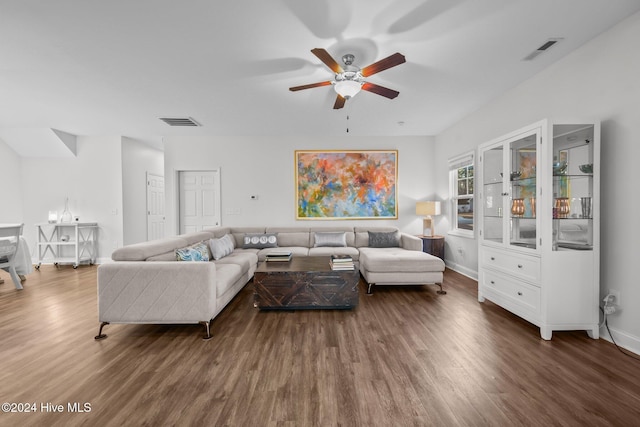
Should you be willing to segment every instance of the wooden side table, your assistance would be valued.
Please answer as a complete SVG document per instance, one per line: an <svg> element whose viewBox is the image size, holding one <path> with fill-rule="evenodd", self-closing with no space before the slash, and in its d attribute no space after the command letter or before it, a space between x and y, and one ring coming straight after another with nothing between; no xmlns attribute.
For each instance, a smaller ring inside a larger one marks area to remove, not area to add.
<svg viewBox="0 0 640 427"><path fill-rule="evenodd" d="M431 236L419 235L418 237L422 239L423 243L423 252L436 256L440 258L444 261L445 251L445 243L444 236L434 235L436 236Z"/></svg>

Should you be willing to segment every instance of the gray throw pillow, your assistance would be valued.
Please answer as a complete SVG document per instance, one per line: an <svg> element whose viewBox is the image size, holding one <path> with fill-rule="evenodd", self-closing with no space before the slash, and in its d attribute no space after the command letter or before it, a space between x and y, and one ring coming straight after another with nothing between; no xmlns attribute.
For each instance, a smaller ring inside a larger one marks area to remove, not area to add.
<svg viewBox="0 0 640 427"><path fill-rule="evenodd" d="M257 249L269 248L278 247L277 242L277 233L268 233L260 234L248 233L244 235L242 248L246 249L250 248Z"/></svg>
<svg viewBox="0 0 640 427"><path fill-rule="evenodd" d="M396 247L400 247L400 236L399 232L395 231L389 232L373 232L369 231L369 247L377 248Z"/></svg>
<svg viewBox="0 0 640 427"><path fill-rule="evenodd" d="M234 243L232 239L229 234L225 234L222 238L216 239L210 239L209 244L212 255L214 260L218 260L232 253L234 249Z"/></svg>
<svg viewBox="0 0 640 427"><path fill-rule="evenodd" d="M315 232L314 235L314 241L315 239L314 247L346 247L346 236L345 232Z"/></svg>

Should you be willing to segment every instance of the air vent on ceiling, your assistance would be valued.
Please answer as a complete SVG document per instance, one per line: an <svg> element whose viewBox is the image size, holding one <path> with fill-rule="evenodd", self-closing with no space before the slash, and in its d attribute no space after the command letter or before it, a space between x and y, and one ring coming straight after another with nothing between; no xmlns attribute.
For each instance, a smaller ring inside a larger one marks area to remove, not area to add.
<svg viewBox="0 0 640 427"><path fill-rule="evenodd" d="M532 60L538 56L546 51L557 43L563 39L561 38L552 38L550 39L549 39L539 47L531 53L524 58L523 60L528 61Z"/></svg>
<svg viewBox="0 0 640 427"><path fill-rule="evenodd" d="M179 127L191 127L200 126L200 124L196 122L193 118L189 117L178 118L174 117L168 117L163 118L158 118L162 121L166 123L170 126Z"/></svg>

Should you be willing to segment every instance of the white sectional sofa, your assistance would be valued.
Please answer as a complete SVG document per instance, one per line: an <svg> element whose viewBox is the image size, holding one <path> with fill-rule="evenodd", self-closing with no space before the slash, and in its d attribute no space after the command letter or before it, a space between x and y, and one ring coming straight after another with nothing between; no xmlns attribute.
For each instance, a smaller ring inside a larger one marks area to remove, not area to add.
<svg viewBox="0 0 640 427"><path fill-rule="evenodd" d="M203 324L206 330L205 339L211 338L210 323L233 298L252 278L258 264L271 251L291 250L293 256L350 255L356 263L368 285L367 293L371 294L374 285L436 284L440 288L438 293L446 293L442 289L444 262L438 258L422 252L422 239L400 232L396 227L217 227L198 232L130 245L116 250L112 255L113 262L103 264L98 267L98 316L101 323L96 340L107 337L102 332L105 325L112 323L175 324ZM212 239L220 239L228 234L234 246L229 254L219 259L208 262L176 261L176 250L203 242L209 244ZM266 236L277 243L272 244Z"/></svg>

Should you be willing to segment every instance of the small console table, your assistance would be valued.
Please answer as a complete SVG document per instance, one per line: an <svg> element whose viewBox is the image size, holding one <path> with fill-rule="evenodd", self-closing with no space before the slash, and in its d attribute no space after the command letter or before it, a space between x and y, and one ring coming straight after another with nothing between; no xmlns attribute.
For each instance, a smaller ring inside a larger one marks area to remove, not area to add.
<svg viewBox="0 0 640 427"><path fill-rule="evenodd" d="M423 243L423 252L436 256L440 258L444 261L445 253L445 243L444 236L434 235L436 236L431 236L419 235L418 237L422 239Z"/></svg>
<svg viewBox="0 0 640 427"><path fill-rule="evenodd" d="M74 222L70 223L46 223L36 224L38 239L37 243L38 257L38 264L34 267L38 270L44 259L50 254L54 265L65 264L72 264L74 269L84 262L91 265L95 263L97 255L97 244L98 224L94 222Z"/></svg>

